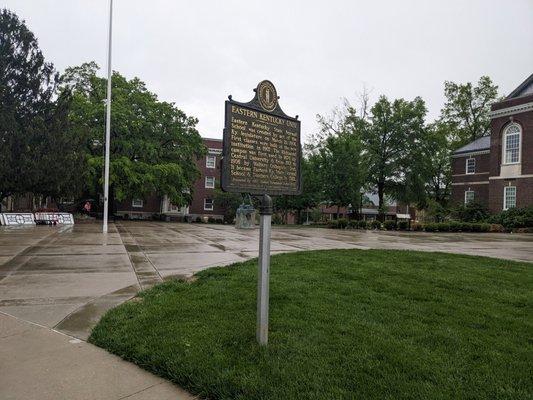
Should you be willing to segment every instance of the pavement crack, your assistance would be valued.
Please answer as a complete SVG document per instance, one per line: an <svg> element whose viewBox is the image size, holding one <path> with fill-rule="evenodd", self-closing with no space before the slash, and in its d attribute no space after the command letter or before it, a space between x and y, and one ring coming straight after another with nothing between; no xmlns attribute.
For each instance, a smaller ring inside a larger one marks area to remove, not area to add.
<svg viewBox="0 0 533 400"><path fill-rule="evenodd" d="M162 384L164 382L160 382L155 384L154 384L142 389L135 392L118 398L117 400L121 400L126 399L135 395L143 392L154 387Z"/></svg>

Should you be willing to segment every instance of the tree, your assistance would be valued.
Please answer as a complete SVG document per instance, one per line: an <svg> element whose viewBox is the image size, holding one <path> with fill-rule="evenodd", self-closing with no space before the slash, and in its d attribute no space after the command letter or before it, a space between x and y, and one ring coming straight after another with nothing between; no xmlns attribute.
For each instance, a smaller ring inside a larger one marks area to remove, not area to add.
<svg viewBox="0 0 533 400"><path fill-rule="evenodd" d="M322 190L322 186L320 176L320 157L316 154L311 154L302 158L301 165L302 193L299 195L293 195L277 196L274 200L274 207L277 211L281 211L286 219L287 213L295 210L297 223L302 221L301 212L310 208L316 207L323 197Z"/></svg>
<svg viewBox="0 0 533 400"><path fill-rule="evenodd" d="M46 62L35 37L22 20L4 8L0 13L0 177L0 202L7 196L26 192L57 197L69 194L78 188L80 180L71 174L83 163L83 154L77 151L79 142L68 134L68 122L67 118L70 100L68 91L57 97L58 74L51 63Z"/></svg>
<svg viewBox="0 0 533 400"><path fill-rule="evenodd" d="M236 215L236 211L239 206L243 203L243 198L242 194L227 192L222 191L219 186L215 189L214 202L215 204L223 209L224 213L223 218L225 223L233 223Z"/></svg>
<svg viewBox="0 0 533 400"><path fill-rule="evenodd" d="M444 93L446 98L446 102L441 112L443 116L440 118L454 129L454 135L453 140L458 148L459 147L480 137L487 135L490 131L490 105L497 100L497 93L498 87L492 83L491 79L487 76L482 76L475 87L472 83L460 84L446 81L444 85Z"/></svg>
<svg viewBox="0 0 533 400"><path fill-rule="evenodd" d="M424 160L425 180L426 186L425 190L428 200L436 202L441 206L446 206L450 196L451 174L451 146L452 128L441 120L439 120L427 126L426 133L426 137L421 148L421 152L425 155Z"/></svg>
<svg viewBox="0 0 533 400"><path fill-rule="evenodd" d="M193 182L200 176L194 161L205 154L205 148L196 129L197 119L188 116L172 103L159 101L156 95L148 90L143 82L137 78L129 80L114 71L112 79L112 108L110 172L110 201L136 197L143 198L151 194L167 195L173 203L180 206L189 203L192 197ZM99 77L97 63L91 62L80 66L67 69L62 77L62 89L72 91L73 100L71 112L69 116L72 122L72 129L81 137L85 138L85 146L88 157L87 179L91 194L101 193L103 181L102 177L103 161L103 136L105 123L104 112L106 93L106 79Z"/></svg>
<svg viewBox="0 0 533 400"><path fill-rule="evenodd" d="M379 202L379 208L382 218L384 211L384 199L386 195L406 201L412 200L416 193L416 186L412 186L412 182L418 182L421 171L419 144L424 131L424 118L426 114L425 102L419 96L412 101L397 99L392 102L382 95L370 111L370 123L361 131L364 154L368 168L368 183L377 191Z"/></svg>
<svg viewBox="0 0 533 400"><path fill-rule="evenodd" d="M361 193L366 174L366 166L363 159L363 150L361 138L361 133L365 128L367 123L347 101L342 110L336 109L330 117L317 116L322 134L312 150L319 156L319 173L324 199L337 205L337 217L341 206L346 207L350 205L354 208L359 208L361 200Z"/></svg>

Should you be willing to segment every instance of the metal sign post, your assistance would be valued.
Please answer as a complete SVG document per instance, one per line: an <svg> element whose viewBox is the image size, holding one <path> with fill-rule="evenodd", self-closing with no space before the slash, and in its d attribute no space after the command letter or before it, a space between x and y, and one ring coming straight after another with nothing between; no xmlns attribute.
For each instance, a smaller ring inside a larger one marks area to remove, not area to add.
<svg viewBox="0 0 533 400"><path fill-rule="evenodd" d="M260 224L257 303L257 324L256 335L259 345L266 345L268 341L269 293L270 251L272 208L272 198L268 195L296 195L301 193L301 159L300 122L297 117L292 117L285 114L279 105L277 91L272 82L265 80L260 82L255 90L255 97L248 103L236 102L230 95L225 104L225 126L223 136L222 176L221 185L224 191L262 196L260 210Z"/></svg>
<svg viewBox="0 0 533 400"><path fill-rule="evenodd" d="M271 228L272 208L272 200L270 196L264 194L261 201L260 212L260 225L259 248L258 271L257 309L257 327L256 336L260 345L266 345L268 342L268 329L269 307L269 289L270 257Z"/></svg>
<svg viewBox="0 0 533 400"><path fill-rule="evenodd" d="M107 90L106 113L105 147L104 176L104 199L103 222L103 233L108 233L108 220L109 198L109 175L110 153L110 126L111 122L112 76L112 31L113 9L113 0L110 0L109 5L109 16L108 49L107 74Z"/></svg>

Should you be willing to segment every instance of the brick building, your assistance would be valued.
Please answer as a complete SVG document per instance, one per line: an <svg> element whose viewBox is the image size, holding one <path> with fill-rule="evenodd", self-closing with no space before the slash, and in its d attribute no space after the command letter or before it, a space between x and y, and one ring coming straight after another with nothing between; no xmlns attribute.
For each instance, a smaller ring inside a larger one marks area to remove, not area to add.
<svg viewBox="0 0 533 400"><path fill-rule="evenodd" d="M514 207L520 208L533 205L533 74L502 101L493 104L491 114L491 134L466 145L454 152L452 156L452 201L457 204L463 204L473 201L486 205L494 213Z"/></svg>
<svg viewBox="0 0 533 400"><path fill-rule="evenodd" d="M216 218L223 218L223 211L214 201L214 197L215 187L220 184L221 171L220 168L220 158L222 151L222 139L203 138L203 142L207 149L207 155L197 160L197 166L201 174L199 179L195 183L193 189L193 199L190 205L182 207L178 207L170 202L167 196L159 196L155 195L142 199L130 199L115 203L116 215L133 219L145 219L150 218L155 214L163 214L172 218L185 218L194 219L198 217L205 218L211 217Z"/></svg>

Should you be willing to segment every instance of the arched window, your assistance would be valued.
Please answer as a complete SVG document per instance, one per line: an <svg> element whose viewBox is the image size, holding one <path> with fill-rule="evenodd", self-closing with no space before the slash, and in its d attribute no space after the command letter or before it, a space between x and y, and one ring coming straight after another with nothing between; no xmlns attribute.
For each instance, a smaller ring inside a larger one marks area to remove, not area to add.
<svg viewBox="0 0 533 400"><path fill-rule="evenodd" d="M520 141L521 129L519 125L515 123L513 123L506 128L504 132L503 138L504 152L504 164L514 164L520 162Z"/></svg>

